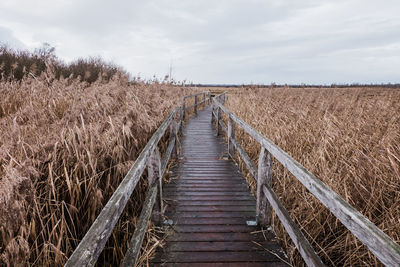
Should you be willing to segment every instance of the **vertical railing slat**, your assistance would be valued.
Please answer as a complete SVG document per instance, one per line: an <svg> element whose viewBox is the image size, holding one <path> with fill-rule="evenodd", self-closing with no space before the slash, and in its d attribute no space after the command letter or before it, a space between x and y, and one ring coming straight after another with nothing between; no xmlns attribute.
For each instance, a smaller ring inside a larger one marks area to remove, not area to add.
<svg viewBox="0 0 400 267"><path fill-rule="evenodd" d="M257 188L257 205L256 210L258 223L263 226L267 226L270 225L271 219L271 207L267 200L266 196L264 194L262 189L264 185L269 185L267 186L272 187L272 161L271 154L262 146L259 157L258 167Z"/></svg>
<svg viewBox="0 0 400 267"><path fill-rule="evenodd" d="M162 188L161 165L161 159L160 154L158 148L156 148L153 152L149 160L147 165L148 169L148 177L149 185L151 186L156 183L157 183L158 189L158 197L156 203L155 202L152 218L153 220L156 225L161 225L162 221L163 202L162 201Z"/></svg>
<svg viewBox="0 0 400 267"><path fill-rule="evenodd" d="M233 158L234 158L235 147L234 146L232 140L234 140L235 136L235 126L234 122L231 117L229 117L228 122L228 152L232 159Z"/></svg>

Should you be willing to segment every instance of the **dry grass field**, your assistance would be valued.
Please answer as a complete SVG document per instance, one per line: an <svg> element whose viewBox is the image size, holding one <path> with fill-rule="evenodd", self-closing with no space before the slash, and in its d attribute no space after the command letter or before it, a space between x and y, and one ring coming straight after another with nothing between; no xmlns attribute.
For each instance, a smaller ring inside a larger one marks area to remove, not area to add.
<svg viewBox="0 0 400 267"><path fill-rule="evenodd" d="M44 73L39 77L24 78L19 81L0 81L0 265L16 266L61 266L75 248L122 179L152 134L167 115L179 102L182 96L188 94L190 89L177 87L163 83L146 84L139 82L132 85L124 74L118 73L108 81L100 80L89 84L74 78L57 80L48 73ZM125 251L146 191L146 184L143 180L137 187L123 215L117 225L102 255L99 259L99 264L117 264ZM151 233L153 227L147 237L148 242L155 241Z"/></svg>
<svg viewBox="0 0 400 267"><path fill-rule="evenodd" d="M19 79L6 78L0 81L0 266L60 266L64 264L121 181L150 137L171 110L180 102L181 97L197 89L180 87L154 81L150 83L138 82L130 83L124 73L118 72L111 78L101 78L90 83L78 77L56 77L55 72L50 68L37 75L24 75ZM396 241L400 242L400 90L380 88L249 88L229 89L228 108L282 148L333 189ZM380 264L370 252L291 175L275 161L274 172L274 189L324 262L331 266ZM146 181L142 178L98 261L99 265L117 265L125 252L147 189ZM293 265L301 266L303 262L278 219L274 217L273 226ZM260 146L237 128L236 137L256 163ZM156 227L150 227L144 243L143 263L159 241ZM255 182L247 172L248 181L254 190ZM242 171L246 171L241 162Z"/></svg>
<svg viewBox="0 0 400 267"><path fill-rule="evenodd" d="M228 89L228 108L287 152L368 218L394 240L400 243L400 90L380 88L343 88L339 89L329 88L316 89L310 88L303 89L299 88L245 88L241 89ZM380 265L379 261L315 198L281 165L274 161L274 189L289 212L326 265L333 266L373 266ZM274 229L284 246L293 265L302 266L302 260L278 219L274 216L273 223ZM238 129L236 135L251 157L256 163L260 149L259 144ZM254 189L255 183L248 173L248 178Z"/></svg>

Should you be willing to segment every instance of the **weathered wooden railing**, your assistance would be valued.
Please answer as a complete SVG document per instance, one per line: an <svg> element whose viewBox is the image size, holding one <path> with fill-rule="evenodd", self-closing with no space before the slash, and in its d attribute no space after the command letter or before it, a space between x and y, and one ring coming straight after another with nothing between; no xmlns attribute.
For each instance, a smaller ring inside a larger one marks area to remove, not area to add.
<svg viewBox="0 0 400 267"><path fill-rule="evenodd" d="M229 154L233 157L236 150L252 175L257 181L257 202L256 215L258 224L266 226L269 225L271 216L271 207L272 207L308 266L322 266L324 265L300 230L281 203L272 188L272 155L286 168L325 206L363 243L367 246L372 253L384 264L388 266L400 266L400 245L395 242L387 235L330 188L298 162L272 142L231 112L224 106L226 94L224 93L213 98L213 105L212 122L216 122L216 131L219 135L222 129L225 132L228 140L228 146ZM243 130L257 141L261 146L261 151L259 156L258 169L235 138L235 124L239 125ZM222 120L222 111L228 116L228 127Z"/></svg>
<svg viewBox="0 0 400 267"><path fill-rule="evenodd" d="M127 203L146 167L148 168L148 179L149 189L138 221L127 251L121 266L135 266L138 258L151 214L155 223L161 224L163 219L162 182L162 178L170 158L177 156L178 134L182 124L186 110L194 107L196 113L199 106L207 101L210 103L210 96L208 91L183 97L183 104L187 98L195 97L195 104L189 107L179 107L174 109L155 132L131 168L100 213L88 231L64 266L93 266L97 260L111 234ZM157 145L166 132L169 127L170 130L169 143L162 159ZM202 101L197 101L200 94L204 96ZM178 116L178 122L174 119Z"/></svg>
<svg viewBox="0 0 400 267"><path fill-rule="evenodd" d="M205 91L201 92L185 96L182 100L182 108L181 106L182 114L182 120L184 120L186 115L186 111L191 110L192 108L194 109L194 113L197 114L198 108L201 104L204 104L204 107L207 103L207 100L209 105L211 101L210 92L211 91ZM191 105L187 106L186 104L186 100L192 98L194 98L194 103ZM204 97L202 98L204 99L199 99L200 96Z"/></svg>

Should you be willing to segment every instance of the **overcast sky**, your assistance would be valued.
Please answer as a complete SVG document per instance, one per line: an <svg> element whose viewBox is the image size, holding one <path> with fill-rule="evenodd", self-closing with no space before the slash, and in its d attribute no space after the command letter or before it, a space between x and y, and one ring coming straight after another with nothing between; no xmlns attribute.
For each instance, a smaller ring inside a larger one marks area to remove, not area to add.
<svg viewBox="0 0 400 267"><path fill-rule="evenodd" d="M322 84L359 82L363 83L400 82L400 0L338 0L334 1L320 0L284 0L246 1L220 0L216 1L154 0L0 0L0 41L16 48L34 49L46 41L56 48L57 55L68 62L80 57L100 56L123 67L132 74L147 78L154 76L162 77L167 74L172 63L172 75L175 79L204 83L318 83Z"/></svg>

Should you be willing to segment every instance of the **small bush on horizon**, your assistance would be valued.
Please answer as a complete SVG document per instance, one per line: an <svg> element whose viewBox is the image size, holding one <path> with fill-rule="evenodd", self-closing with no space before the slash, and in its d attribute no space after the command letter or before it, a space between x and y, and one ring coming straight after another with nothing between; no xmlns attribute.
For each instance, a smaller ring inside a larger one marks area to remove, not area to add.
<svg viewBox="0 0 400 267"><path fill-rule="evenodd" d="M96 57L80 58L68 64L64 62L56 56L54 47L47 43L44 43L42 47L36 49L32 52L25 50L15 50L5 45L0 45L0 79L8 81L20 81L25 77L29 76L38 77L47 71L51 71L55 79L59 80L63 78L71 78L90 83L92 83L99 79L106 81L108 81L118 73L129 75L123 68L109 62L105 62L101 57Z"/></svg>

